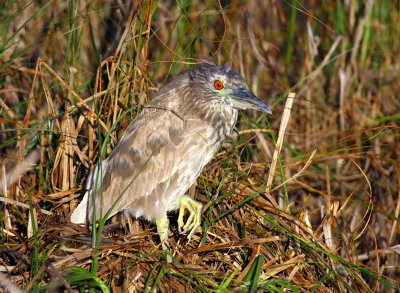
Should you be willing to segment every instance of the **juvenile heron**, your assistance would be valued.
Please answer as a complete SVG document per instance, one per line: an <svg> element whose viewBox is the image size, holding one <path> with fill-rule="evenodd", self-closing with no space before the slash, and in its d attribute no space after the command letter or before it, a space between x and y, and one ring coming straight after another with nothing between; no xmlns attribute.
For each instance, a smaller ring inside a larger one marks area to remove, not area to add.
<svg viewBox="0 0 400 293"><path fill-rule="evenodd" d="M128 127L109 157L96 167L89 177L84 198L70 217L73 223L91 223L93 216L93 194L95 190L95 211L98 219L101 208L103 217L111 208L108 218L121 211L136 218L142 217L156 224L163 249L167 249L169 223L167 212L179 209L178 224L179 232L188 233L189 241L201 223L201 204L184 194L195 181L203 168L217 152L225 138L230 136L237 119L239 109L255 109L268 113L272 113L266 104L249 91L242 76L231 69L230 62L222 66L206 63L202 63L175 76L143 110ZM184 221L184 215L187 210L189 216Z"/></svg>

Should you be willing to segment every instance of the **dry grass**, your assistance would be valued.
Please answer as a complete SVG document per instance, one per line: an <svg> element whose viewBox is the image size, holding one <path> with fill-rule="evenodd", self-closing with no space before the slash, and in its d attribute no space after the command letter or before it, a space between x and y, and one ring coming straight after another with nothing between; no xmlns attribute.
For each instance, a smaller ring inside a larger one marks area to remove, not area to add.
<svg viewBox="0 0 400 293"><path fill-rule="evenodd" d="M399 247L400 243L400 140L399 6L395 1L309 1L306 8L296 1L251 1L201 4L196 2L148 1L142 3L58 1L46 3L5 0L0 13L0 112L0 287L11 292L22 291L113 292L207 292L254 291L279 292L396 292L400 289ZM274 114L268 117L252 112L242 113L237 132L205 169L189 193L204 204L202 228L188 245L176 228L176 213L171 213L171 251L173 262L167 263L153 225L139 219L127 223L114 219L104 229L100 246L92 248L92 230L69 223L69 216L81 198L81 190L90 169L110 152L123 131L170 76L206 57L212 57L218 64L231 58L235 68L245 77L253 91L270 104ZM128 226L135 228L136 233L128 234Z"/></svg>

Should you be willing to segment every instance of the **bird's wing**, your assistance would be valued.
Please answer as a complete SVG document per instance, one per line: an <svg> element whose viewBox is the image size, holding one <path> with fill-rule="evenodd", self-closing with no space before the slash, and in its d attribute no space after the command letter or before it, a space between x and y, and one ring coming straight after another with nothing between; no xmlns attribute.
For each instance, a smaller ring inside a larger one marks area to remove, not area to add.
<svg viewBox="0 0 400 293"><path fill-rule="evenodd" d="M93 187L98 182L96 190L96 212L98 216L101 206L103 215L116 203L109 217L129 207L133 201L147 196L155 191L162 193L163 189L171 177L179 173L188 159L187 155L194 149L193 142L194 133L199 131L198 127L205 127L199 122L191 121L190 131L184 128L187 123L179 114L171 110L153 107L144 109L140 116L126 129L124 134L108 158L102 162L101 168L97 167L90 180ZM72 222L80 223L85 211L90 222L92 215L92 204L91 193L89 192L73 214L71 218ZM195 140L203 140L199 134ZM201 169L196 171L197 175Z"/></svg>

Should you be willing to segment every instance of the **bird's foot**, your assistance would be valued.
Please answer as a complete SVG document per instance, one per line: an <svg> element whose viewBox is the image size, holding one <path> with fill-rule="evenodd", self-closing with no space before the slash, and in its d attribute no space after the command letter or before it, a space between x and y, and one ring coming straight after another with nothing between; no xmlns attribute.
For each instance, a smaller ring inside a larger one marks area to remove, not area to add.
<svg viewBox="0 0 400 293"><path fill-rule="evenodd" d="M169 223L169 221L167 217L165 215L165 217L157 219L156 221L157 231L159 235L161 241L162 249L164 250L168 250L169 246L168 241Z"/></svg>
<svg viewBox="0 0 400 293"><path fill-rule="evenodd" d="M166 250L166 259L168 263L171 263L172 262L172 258L170 253L168 252L168 248L170 247L168 242L169 222L167 216L166 216L156 220L157 231L159 235L161 243L162 248L165 252Z"/></svg>
<svg viewBox="0 0 400 293"><path fill-rule="evenodd" d="M186 234L189 230L188 241L190 241L197 228L201 225L201 218L202 204L189 197L184 195L179 198L178 201L180 208L178 219L178 229L181 234ZM184 220L185 210L187 210L189 214L185 224Z"/></svg>

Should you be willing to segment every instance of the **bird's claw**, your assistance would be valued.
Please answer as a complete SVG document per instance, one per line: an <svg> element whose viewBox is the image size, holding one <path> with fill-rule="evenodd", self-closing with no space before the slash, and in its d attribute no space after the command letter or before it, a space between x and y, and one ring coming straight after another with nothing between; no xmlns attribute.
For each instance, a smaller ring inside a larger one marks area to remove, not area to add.
<svg viewBox="0 0 400 293"><path fill-rule="evenodd" d="M190 241L196 230L200 226L201 222L201 218L202 204L198 202L187 196L181 196L178 201L180 205L180 209L178 219L178 231L182 234L186 234L189 230L188 241ZM185 224L184 220L185 210L187 210L189 214Z"/></svg>

